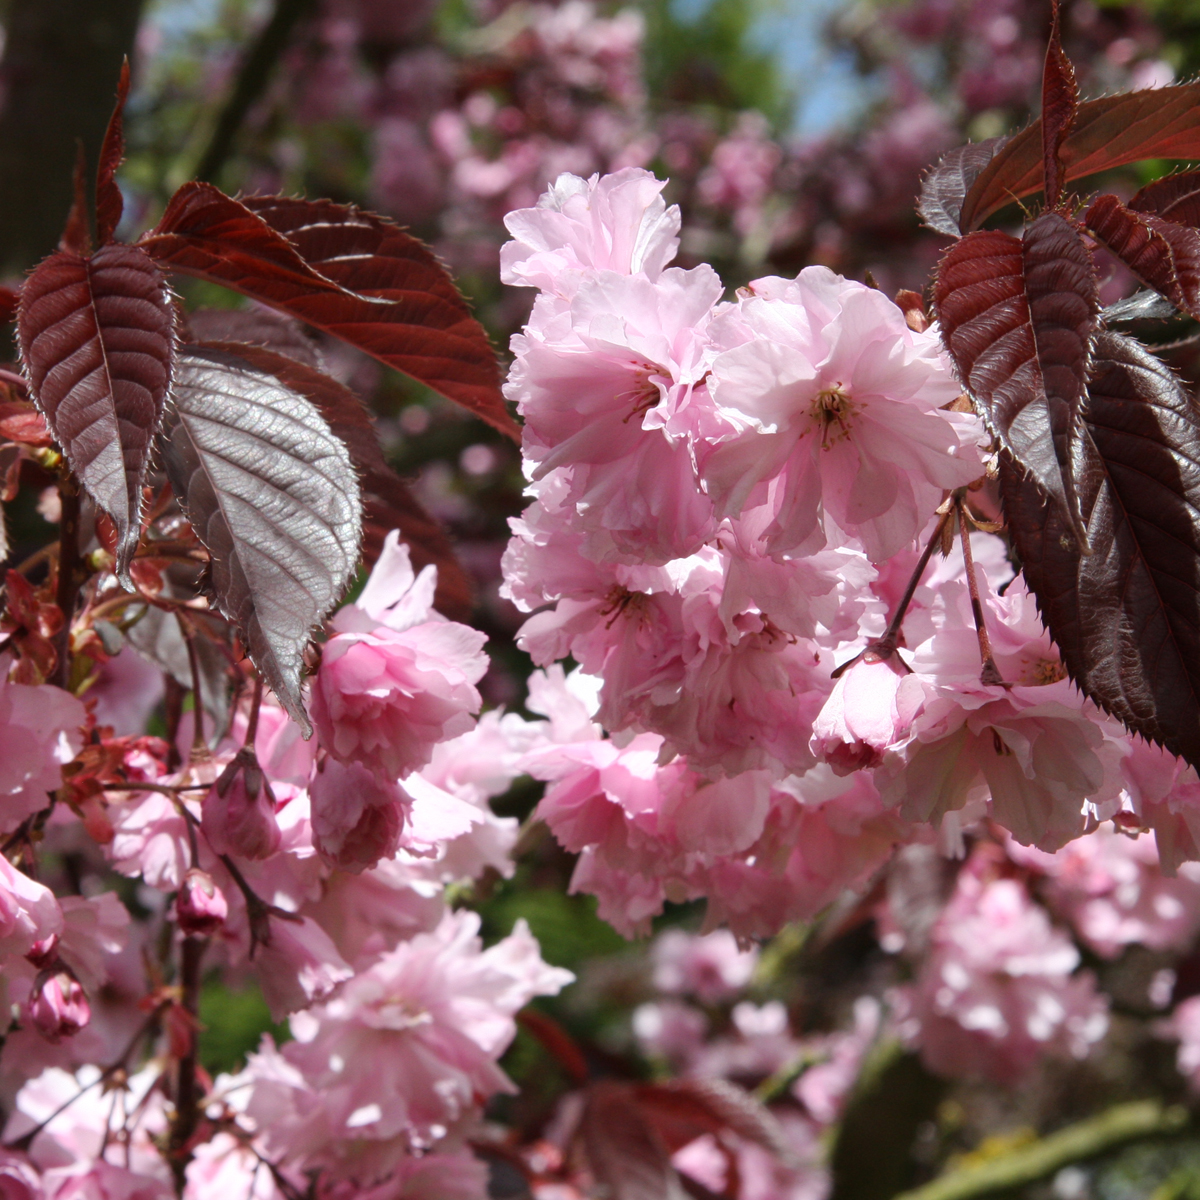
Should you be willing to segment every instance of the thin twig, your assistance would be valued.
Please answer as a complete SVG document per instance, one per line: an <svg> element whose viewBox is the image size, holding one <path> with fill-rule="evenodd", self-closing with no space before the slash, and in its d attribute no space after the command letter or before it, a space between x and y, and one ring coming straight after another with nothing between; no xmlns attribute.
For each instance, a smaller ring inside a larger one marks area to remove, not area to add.
<svg viewBox="0 0 1200 1200"><path fill-rule="evenodd" d="M197 648L195 630L183 615L177 612L176 617L186 647L192 681L193 701L193 737L190 755L192 760L208 757L208 747L204 737L203 710L203 698L201 690L201 673Z"/></svg>
<svg viewBox="0 0 1200 1200"><path fill-rule="evenodd" d="M869 643L862 653L839 667L831 674L836 679L865 653L872 652L884 659L894 653L899 643L902 625L905 616L934 551L941 539L952 510L948 509L942 515L911 575L907 587L885 632L882 637Z"/></svg>
<svg viewBox="0 0 1200 1200"><path fill-rule="evenodd" d="M181 1006L192 1022L190 1043L187 1051L178 1061L174 1114L170 1126L167 1156L174 1174L177 1190L181 1196L186 1180L186 1168L192 1157L191 1142L199 1123L201 1092L197 1085L197 1058L198 1038L196 1033L202 961L208 940L188 935L182 942L180 966Z"/></svg>
<svg viewBox="0 0 1200 1200"><path fill-rule="evenodd" d="M27 1152L35 1137L63 1112L94 1087L105 1082L125 1067L140 1041L155 1029L168 1002L164 1001L158 1005L133 1035L121 1055L102 1071L98 1077L60 1105L38 1124L18 1139L3 1144L5 1149Z"/></svg>
<svg viewBox="0 0 1200 1200"><path fill-rule="evenodd" d="M995 662L982 606L970 543L970 527L965 503L960 496L955 503L959 518L962 547L974 621L976 628L982 667L980 679L983 683L989 685L1007 686Z"/></svg>
<svg viewBox="0 0 1200 1200"><path fill-rule="evenodd" d="M80 526L81 506L79 489L70 475L64 473L60 480L59 489L61 502L60 541L56 602L63 615L63 626L54 639L58 657L52 682L66 689L70 678L70 632L78 597L83 564L80 552Z"/></svg>
<svg viewBox="0 0 1200 1200"><path fill-rule="evenodd" d="M276 0L274 11L254 42L243 61L232 91L216 122L211 139L195 170L196 179L214 182L230 156L239 131L252 107L265 90L277 63L286 47L296 25L315 5L315 0Z"/></svg>

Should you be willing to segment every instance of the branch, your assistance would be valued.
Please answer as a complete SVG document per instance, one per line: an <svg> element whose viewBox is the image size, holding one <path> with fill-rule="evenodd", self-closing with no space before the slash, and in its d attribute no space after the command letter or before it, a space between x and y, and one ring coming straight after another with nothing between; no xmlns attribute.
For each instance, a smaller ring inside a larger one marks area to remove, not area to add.
<svg viewBox="0 0 1200 1200"><path fill-rule="evenodd" d="M195 172L196 179L213 182L229 158L239 131L249 111L264 91L297 23L314 7L314 0L276 0L274 12L244 59L232 92L218 118L211 139L200 160Z"/></svg>
<svg viewBox="0 0 1200 1200"><path fill-rule="evenodd" d="M80 551L80 530L81 504L78 486L69 474L64 473L60 480L59 491L61 501L60 542L56 596L56 602L62 614L64 624L54 640L58 657L52 682L63 688L68 688L70 681L70 636L83 570L83 563Z"/></svg>
<svg viewBox="0 0 1200 1200"><path fill-rule="evenodd" d="M922 1187L903 1193L894 1200L973 1200L1022 1187L1049 1177L1065 1166L1101 1155L1133 1142L1159 1137L1179 1135L1190 1126L1188 1111L1180 1105L1165 1106L1154 1099L1121 1104L982 1165L948 1173Z"/></svg>

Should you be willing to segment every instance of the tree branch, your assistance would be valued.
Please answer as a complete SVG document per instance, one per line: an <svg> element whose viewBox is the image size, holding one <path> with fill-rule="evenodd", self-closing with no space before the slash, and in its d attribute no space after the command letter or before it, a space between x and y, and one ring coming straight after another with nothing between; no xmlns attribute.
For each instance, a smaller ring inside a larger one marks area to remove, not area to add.
<svg viewBox="0 0 1200 1200"><path fill-rule="evenodd" d="M233 89L216 121L212 136L195 170L195 178L214 183L231 154L238 133L249 111L265 90L273 72L298 22L314 8L314 0L276 0L274 11L244 58Z"/></svg>
<svg viewBox="0 0 1200 1200"><path fill-rule="evenodd" d="M1025 1186L1046 1178L1066 1166L1110 1152L1129 1143L1154 1138L1180 1135L1190 1126L1189 1113L1180 1105L1165 1106L1154 1099L1121 1104L982 1165L948 1173L924 1186L901 1194L894 1200L975 1200Z"/></svg>

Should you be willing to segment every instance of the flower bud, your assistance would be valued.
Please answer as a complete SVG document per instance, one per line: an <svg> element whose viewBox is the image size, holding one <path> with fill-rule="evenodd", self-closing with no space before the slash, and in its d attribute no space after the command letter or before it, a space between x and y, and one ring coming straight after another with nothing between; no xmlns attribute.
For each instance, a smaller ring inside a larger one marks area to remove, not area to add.
<svg viewBox="0 0 1200 1200"><path fill-rule="evenodd" d="M202 802L201 826L213 849L219 854L231 854L251 860L266 859L278 851L281 835L274 813L274 798L253 755L242 751L217 780Z"/></svg>
<svg viewBox="0 0 1200 1200"><path fill-rule="evenodd" d="M193 867L188 871L176 897L176 920L181 931L185 934L202 937L210 936L219 930L228 915L228 906L223 894L208 874Z"/></svg>
<svg viewBox="0 0 1200 1200"><path fill-rule="evenodd" d="M82 986L70 971L61 965L51 973L47 973L40 986L36 986L28 1004L28 1015L34 1026L49 1042L58 1043L64 1038L74 1036L90 1022L90 1007Z"/></svg>
<svg viewBox="0 0 1200 1200"><path fill-rule="evenodd" d="M31 964L40 970L49 967L56 960L59 941L59 934L51 933L33 944L25 957Z"/></svg>

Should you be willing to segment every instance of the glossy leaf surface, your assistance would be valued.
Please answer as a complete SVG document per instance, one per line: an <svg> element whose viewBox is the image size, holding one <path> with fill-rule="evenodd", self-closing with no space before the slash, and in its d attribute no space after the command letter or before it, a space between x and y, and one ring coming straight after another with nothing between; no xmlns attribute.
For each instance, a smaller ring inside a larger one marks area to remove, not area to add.
<svg viewBox="0 0 1200 1200"><path fill-rule="evenodd" d="M1158 292L1178 308L1196 315L1200 314L1200 231L1144 212L1136 212L1111 195L1101 195L1087 210L1085 222L1090 233L1122 261L1139 280Z"/></svg>
<svg viewBox="0 0 1200 1200"><path fill-rule="evenodd" d="M1042 130L1044 185L1046 207L1051 210L1058 204L1065 180L1065 172L1061 157L1061 149L1076 116L1078 107L1078 90L1074 70L1061 45L1059 8L1056 1L1053 10L1053 23L1043 71L1041 119Z"/></svg>
<svg viewBox="0 0 1200 1200"><path fill-rule="evenodd" d="M356 567L361 516L357 478L348 451L309 401L239 356L209 348L189 347L180 357L173 409L163 436L164 466L180 503L211 558L210 587L217 609L236 625L251 658L281 703L308 734L311 730L300 694L303 655L313 629L339 599Z"/></svg>
<svg viewBox="0 0 1200 1200"><path fill-rule="evenodd" d="M1021 240L997 231L979 231L964 238L948 250L939 267L934 300L945 344L978 408L1003 445L1057 504L1083 546L1086 540L1072 477L1070 451L1085 390L1090 342L1096 327L1099 301L1091 255L1074 225L1059 214L1047 213L1030 224Z"/></svg>
<svg viewBox="0 0 1200 1200"><path fill-rule="evenodd" d="M1060 149L1065 181L1080 179L1114 167L1154 158L1187 160L1200 157L1200 82L1137 92L1080 103L1072 131ZM993 213L1012 202L1042 189L1044 162L1040 119L1013 136L978 175L968 191L960 210L960 228L964 233L977 227Z"/></svg>
<svg viewBox="0 0 1200 1200"><path fill-rule="evenodd" d="M23 287L18 318L18 340L35 399L80 483L117 525L119 571L125 577L139 537L142 489L153 439L160 423L172 375L174 351L173 313L165 278L151 258L137 248L112 242L87 260L64 250L51 255L40 264Z"/></svg>
<svg viewBox="0 0 1200 1200"><path fill-rule="evenodd" d="M130 67L127 59L122 66L118 87L117 100L101 147L96 184L96 224L97 242L101 247L111 240L123 214L123 197L114 178L124 156L123 111L130 87Z"/></svg>
<svg viewBox="0 0 1200 1200"><path fill-rule="evenodd" d="M162 263L174 270L207 278L280 309L307 323L335 335L459 403L515 439L520 433L503 402L495 353L460 298L451 301L452 283L427 250L390 223L336 205L256 197L257 212L206 184L192 182L176 193L158 227L140 243ZM306 260L301 246L334 274L349 281L343 285ZM292 230L288 235L273 228L267 217ZM345 216L345 230L337 228L337 217Z"/></svg>
<svg viewBox="0 0 1200 1200"><path fill-rule="evenodd" d="M1135 211L1151 213L1176 223L1195 227L1200 226L1200 172L1191 171L1175 174L1150 183L1138 191L1129 202L1128 207Z"/></svg>
<svg viewBox="0 0 1200 1200"><path fill-rule="evenodd" d="M1085 693L1133 731L1200 765L1200 412L1171 370L1132 339L1107 331L1098 335L1083 432L1076 446L1076 475L1094 554L1081 557L1057 508L1048 505L1024 473L1010 461L1002 461L1001 484L1006 519L1027 580L1070 675Z"/></svg>

